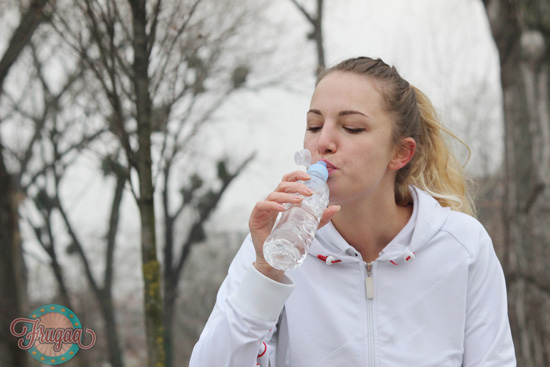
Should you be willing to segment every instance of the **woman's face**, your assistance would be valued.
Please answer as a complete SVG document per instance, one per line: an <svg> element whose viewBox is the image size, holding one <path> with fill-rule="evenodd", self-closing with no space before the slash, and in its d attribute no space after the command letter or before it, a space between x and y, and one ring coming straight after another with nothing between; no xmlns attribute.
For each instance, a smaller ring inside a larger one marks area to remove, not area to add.
<svg viewBox="0 0 550 367"><path fill-rule="evenodd" d="M372 79L352 73L335 71L328 74L318 84L313 95L307 117L307 128L304 145L312 154L312 161L325 160L329 169L330 200L334 205L389 193L393 194L393 188L396 169L395 158L397 149L392 141L392 116L384 110L383 98Z"/></svg>

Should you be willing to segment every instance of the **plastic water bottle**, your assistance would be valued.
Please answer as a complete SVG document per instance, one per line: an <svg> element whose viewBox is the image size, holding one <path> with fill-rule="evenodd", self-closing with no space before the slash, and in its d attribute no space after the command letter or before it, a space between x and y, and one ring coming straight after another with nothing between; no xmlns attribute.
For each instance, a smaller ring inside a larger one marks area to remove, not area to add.
<svg viewBox="0 0 550 367"><path fill-rule="evenodd" d="M263 251L265 260L273 267L280 270L291 270L301 265L304 261L314 237L324 210L327 207L329 199L329 191L326 181L328 178L328 171L326 167L326 163L320 161L310 166L307 171L310 176L310 180L303 181L304 184L314 191L314 195L307 197L305 195L303 201L299 204L290 205L288 209L283 212L264 244Z"/></svg>

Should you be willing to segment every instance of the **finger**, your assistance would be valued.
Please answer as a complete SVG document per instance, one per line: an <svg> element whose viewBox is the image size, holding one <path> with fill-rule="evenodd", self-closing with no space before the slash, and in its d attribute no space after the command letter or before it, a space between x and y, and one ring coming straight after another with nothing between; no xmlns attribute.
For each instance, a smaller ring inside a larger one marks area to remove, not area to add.
<svg viewBox="0 0 550 367"><path fill-rule="evenodd" d="M285 210L286 209L284 205L275 201L269 201L265 200L267 201L261 201L257 202L253 210L253 214L254 216L254 212L281 212Z"/></svg>
<svg viewBox="0 0 550 367"><path fill-rule="evenodd" d="M327 224L335 214L339 212L341 208L340 205L330 205L324 211L318 227L319 228L320 228Z"/></svg>
<svg viewBox="0 0 550 367"><path fill-rule="evenodd" d="M255 231L265 231L270 232L274 224L279 213L284 211L285 207L281 204L273 202L264 201L262 202L258 202L254 208L249 219L248 225L250 230L253 235Z"/></svg>
<svg viewBox="0 0 550 367"><path fill-rule="evenodd" d="M303 201L303 196L294 194L294 193L291 194L287 193L275 192L271 192L266 199L266 201L271 201L282 204L290 203L291 204L297 204Z"/></svg>
<svg viewBox="0 0 550 367"><path fill-rule="evenodd" d="M309 187L302 183L298 182L281 182L276 188L273 192L293 193L292 194L298 193L306 196L310 196L313 195L313 191Z"/></svg>
<svg viewBox="0 0 550 367"><path fill-rule="evenodd" d="M309 180L310 176L305 172L300 170L295 170L297 171L294 171L284 175L282 179L283 182L294 182L300 180Z"/></svg>

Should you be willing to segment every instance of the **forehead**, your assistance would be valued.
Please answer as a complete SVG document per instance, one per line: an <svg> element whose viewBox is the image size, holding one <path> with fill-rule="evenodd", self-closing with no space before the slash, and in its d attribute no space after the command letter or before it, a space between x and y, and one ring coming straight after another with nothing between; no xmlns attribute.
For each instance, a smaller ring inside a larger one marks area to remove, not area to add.
<svg viewBox="0 0 550 367"><path fill-rule="evenodd" d="M355 109L370 107L371 109L375 107L383 108L383 96L381 92L381 82L369 77L350 72L345 72L335 71L328 74L321 79L317 85L313 94L311 102L311 108L319 108L332 106L345 109L355 108Z"/></svg>

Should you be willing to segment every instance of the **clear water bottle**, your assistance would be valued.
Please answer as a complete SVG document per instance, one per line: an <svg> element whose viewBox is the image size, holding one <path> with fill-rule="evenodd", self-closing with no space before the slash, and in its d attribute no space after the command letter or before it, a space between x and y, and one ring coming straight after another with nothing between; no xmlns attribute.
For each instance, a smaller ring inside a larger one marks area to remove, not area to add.
<svg viewBox="0 0 550 367"><path fill-rule="evenodd" d="M286 271L296 268L302 264L308 252L324 210L328 206L329 196L329 191L326 181L328 178L328 172L325 162L317 162L309 167L307 172L310 176L310 180L303 181L304 184L313 190L314 194L308 197L306 195L300 204L290 205L288 209L283 212L264 244L263 251L265 260L272 266L277 269Z"/></svg>

